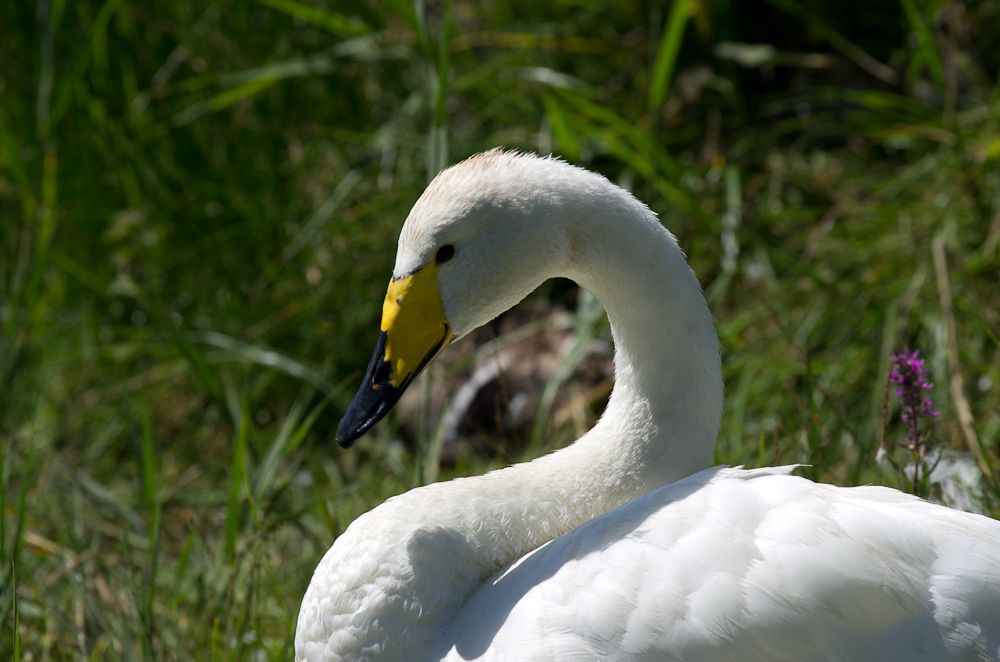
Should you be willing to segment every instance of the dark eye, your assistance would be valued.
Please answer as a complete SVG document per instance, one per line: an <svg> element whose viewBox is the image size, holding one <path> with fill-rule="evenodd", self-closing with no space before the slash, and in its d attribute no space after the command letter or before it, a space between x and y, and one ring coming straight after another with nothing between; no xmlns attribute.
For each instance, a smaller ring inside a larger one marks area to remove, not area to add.
<svg viewBox="0 0 1000 662"><path fill-rule="evenodd" d="M455 249L453 245L448 244L440 247L436 254L436 263L439 264L445 263L453 258L455 254Z"/></svg>

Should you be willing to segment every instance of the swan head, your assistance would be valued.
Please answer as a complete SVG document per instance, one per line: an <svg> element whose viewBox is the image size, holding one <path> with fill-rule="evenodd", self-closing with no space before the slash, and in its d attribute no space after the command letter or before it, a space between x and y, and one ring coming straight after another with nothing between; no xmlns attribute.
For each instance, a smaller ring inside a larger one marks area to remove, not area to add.
<svg viewBox="0 0 1000 662"><path fill-rule="evenodd" d="M445 346L489 321L519 302L545 280L561 272L572 246L565 218L567 179L592 175L558 160L495 150L468 159L440 173L416 202L401 230L393 274L384 300L379 339L358 392L337 428L337 441L346 448L380 420L389 411L415 377Z"/></svg>

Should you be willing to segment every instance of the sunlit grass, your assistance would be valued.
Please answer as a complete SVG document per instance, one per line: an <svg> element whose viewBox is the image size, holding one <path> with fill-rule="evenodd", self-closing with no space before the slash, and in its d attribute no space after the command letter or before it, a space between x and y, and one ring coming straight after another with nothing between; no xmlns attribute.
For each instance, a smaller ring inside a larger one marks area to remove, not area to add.
<svg viewBox="0 0 1000 662"><path fill-rule="evenodd" d="M903 482L874 460L881 442L906 435L884 403L890 356L905 345L922 347L941 416L933 424L930 443L968 453L985 469L986 507L997 516L1000 362L1000 198L1000 86L995 55L1000 15L998 2L839 6L828 14L791 0L763 4L678 2L662 7L616 3L437 3L179 2L152 9L126 0L89 4L42 0L9 9L0 53L0 257L0 656L29 659L75 657L289 658L298 602L323 551L350 520L386 498L426 480L476 472L541 452L573 436L541 417L522 441L493 455L460 454L457 466L441 466L436 422L418 439L405 438L391 418L349 452L336 448L331 433L369 356L399 226L429 176L450 162L497 144L559 154L632 189L677 234L710 299L723 346L728 402L715 458L729 464L805 463L809 476L842 484ZM541 292L577 312L579 341L609 335L584 298L562 285ZM568 374L555 374L543 394L543 413ZM875 39L865 25L885 26Z"/></svg>

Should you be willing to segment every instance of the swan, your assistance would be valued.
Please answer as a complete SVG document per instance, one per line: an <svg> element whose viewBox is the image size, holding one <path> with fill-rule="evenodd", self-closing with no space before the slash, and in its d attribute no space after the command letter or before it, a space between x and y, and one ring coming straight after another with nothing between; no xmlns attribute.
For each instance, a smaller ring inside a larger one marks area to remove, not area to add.
<svg viewBox="0 0 1000 662"><path fill-rule="evenodd" d="M294 638L297 660L976 660L1000 658L1000 521L959 512L883 487L838 488L791 475L792 467L754 469L710 467L723 401L719 346L707 302L675 239L644 204L603 177L556 159L494 149L442 171L417 201L402 228L375 351L361 386L337 430L337 440L346 447L383 417L418 372L444 347L513 306L549 277L567 276L594 293L608 312L615 348L615 385L605 412L594 427L573 444L543 457L478 476L420 487L397 496L356 519L323 556L303 597Z"/></svg>

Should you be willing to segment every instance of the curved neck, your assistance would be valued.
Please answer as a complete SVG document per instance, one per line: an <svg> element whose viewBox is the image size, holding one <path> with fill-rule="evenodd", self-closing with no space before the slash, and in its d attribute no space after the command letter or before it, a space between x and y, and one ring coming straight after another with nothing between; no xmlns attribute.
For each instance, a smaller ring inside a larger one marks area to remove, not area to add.
<svg viewBox="0 0 1000 662"><path fill-rule="evenodd" d="M639 479L638 489L644 492L702 469L710 464L719 427L723 400L720 355L712 318L700 287L673 236L661 225L652 212L628 193L607 183L608 190L584 197L567 223L573 249L563 273L594 293L609 315L615 346L615 386L606 411L597 426L577 443L591 444L593 440L616 447L614 452L628 460L627 473Z"/></svg>
<svg viewBox="0 0 1000 662"><path fill-rule="evenodd" d="M428 650L476 587L529 552L581 524L666 483L702 469L710 462L722 406L722 383L718 346L707 304L675 241L643 204L603 178L557 162L536 160L543 176L531 179L529 213L546 221L541 232L566 251L551 275L568 276L595 293L608 312L615 342L616 384L606 411L596 426L572 445L535 460L479 476L426 486L395 497L355 521L337 540L318 567L303 601L296 636L297 654L352 658L377 650L387 659L410 659L414 650Z"/></svg>

